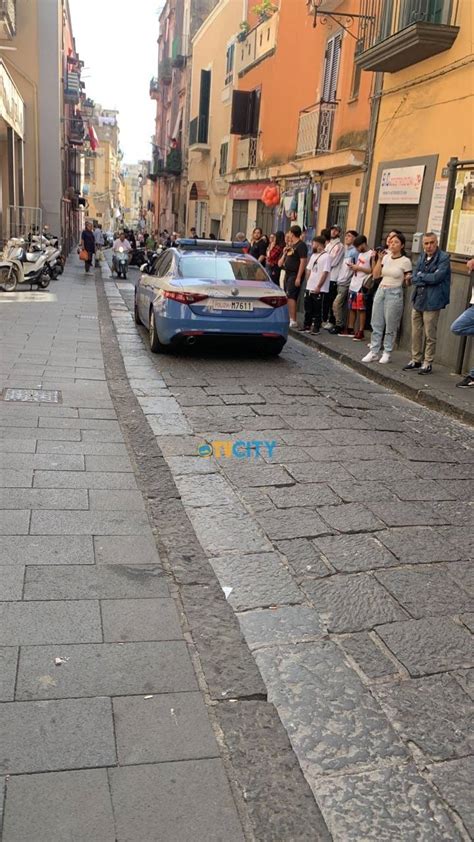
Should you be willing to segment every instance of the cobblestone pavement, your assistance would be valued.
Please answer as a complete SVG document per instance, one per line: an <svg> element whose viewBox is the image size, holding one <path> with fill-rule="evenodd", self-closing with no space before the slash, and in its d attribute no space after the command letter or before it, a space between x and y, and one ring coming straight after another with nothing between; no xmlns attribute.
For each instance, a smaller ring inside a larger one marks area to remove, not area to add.
<svg viewBox="0 0 474 842"><path fill-rule="evenodd" d="M472 431L455 421L414 404L292 340L278 361L215 353L155 357L147 351L145 330L135 327L120 299L133 309L133 285L104 281L128 377L174 478L189 519L236 614L304 772L335 840L402 840L409 842L468 839L474 832L474 817L468 788L473 772L471 735L474 602L472 571L473 471ZM277 441L273 454L247 458L201 458L197 447L218 440Z"/></svg>

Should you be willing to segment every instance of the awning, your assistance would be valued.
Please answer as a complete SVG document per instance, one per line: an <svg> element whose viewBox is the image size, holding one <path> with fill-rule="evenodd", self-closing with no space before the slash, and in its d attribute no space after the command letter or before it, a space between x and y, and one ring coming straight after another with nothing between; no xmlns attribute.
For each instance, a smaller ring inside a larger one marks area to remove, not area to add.
<svg viewBox="0 0 474 842"><path fill-rule="evenodd" d="M197 181L192 184L190 191L189 196L190 201L205 201L209 200L208 190L205 182L201 181Z"/></svg>

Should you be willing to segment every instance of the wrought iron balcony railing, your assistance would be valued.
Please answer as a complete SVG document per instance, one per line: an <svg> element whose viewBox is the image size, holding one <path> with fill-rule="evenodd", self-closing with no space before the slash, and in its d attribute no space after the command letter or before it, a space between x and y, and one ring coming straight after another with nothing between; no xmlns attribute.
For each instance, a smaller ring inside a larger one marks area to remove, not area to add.
<svg viewBox="0 0 474 842"><path fill-rule="evenodd" d="M394 72L450 48L456 37L459 30L456 24L459 0L361 0L361 18L359 22L356 62L364 69Z"/></svg>
<svg viewBox="0 0 474 842"><path fill-rule="evenodd" d="M156 99L158 96L160 88L160 84L158 79L156 77L152 77L150 81L149 88L150 99Z"/></svg>
<svg viewBox="0 0 474 842"><path fill-rule="evenodd" d="M337 102L327 102L321 101L304 110L300 111L297 142L296 156L306 156L330 152L332 148L332 141L335 115L337 107Z"/></svg>
<svg viewBox="0 0 474 842"><path fill-rule="evenodd" d="M6 39L10 40L16 35L16 7L15 0L0 0L0 39Z"/></svg>
<svg viewBox="0 0 474 842"><path fill-rule="evenodd" d="M200 145L207 146L208 142L209 119L205 116L197 116L190 121L189 128L189 146Z"/></svg>

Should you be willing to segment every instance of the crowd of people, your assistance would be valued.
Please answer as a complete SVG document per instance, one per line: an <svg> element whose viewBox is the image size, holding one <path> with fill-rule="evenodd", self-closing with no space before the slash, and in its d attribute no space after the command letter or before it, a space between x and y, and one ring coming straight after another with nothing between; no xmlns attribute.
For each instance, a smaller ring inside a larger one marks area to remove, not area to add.
<svg viewBox="0 0 474 842"><path fill-rule="evenodd" d="M324 329L331 334L349 338L357 342L365 342L367 329L371 331L369 350L361 359L365 363L388 364L399 332L404 308L404 289L411 286L411 358L403 368L426 376L432 373L436 347L437 330L440 313L449 304L451 277L450 256L440 249L436 234L428 231L423 238L423 250L414 267L405 250L406 238L400 230L390 231L383 245L371 249L365 236L351 229L343 233L338 225L323 229L312 241L310 247L305 243L300 225L293 225L286 234L279 230L267 238L259 227L254 229L248 252L266 266L273 281L286 290L291 328L317 335ZM452 324L452 331L461 335L473 335L474 328L474 293L470 308ZM298 303L301 293L304 297L304 317L301 326L297 322ZM474 369L457 386L464 387L474 385ZM467 263L470 270L474 269L474 259Z"/></svg>

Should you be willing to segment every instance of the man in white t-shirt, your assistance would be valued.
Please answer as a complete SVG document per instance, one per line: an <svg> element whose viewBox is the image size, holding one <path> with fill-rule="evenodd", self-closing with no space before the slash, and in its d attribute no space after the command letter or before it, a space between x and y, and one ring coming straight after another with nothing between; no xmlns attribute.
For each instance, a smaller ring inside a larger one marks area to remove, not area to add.
<svg viewBox="0 0 474 842"><path fill-rule="evenodd" d="M335 323L335 318L332 310L333 302L337 294L337 282L339 273L344 257L344 244L341 240L341 228L337 224L330 227L330 240L326 243L325 250L329 254L331 263L330 280L330 286L323 302L323 328L330 329Z"/></svg>
<svg viewBox="0 0 474 842"><path fill-rule="evenodd" d="M312 239L313 252L308 262L306 270L307 282L304 301L304 322L303 331L318 334L321 328L323 305L330 288L331 259L329 254L325 251L325 237L318 236Z"/></svg>
<svg viewBox="0 0 474 842"><path fill-rule="evenodd" d="M354 239L354 245L359 254L356 264L347 263L348 268L352 273L352 278L350 282L348 300L349 314L347 330L340 335L350 335L355 340L363 341L365 336L366 308L366 294L363 288L365 282L372 271L372 263L375 252L368 247L367 239L364 235L360 235ZM359 320L356 332L355 327L357 315Z"/></svg>

